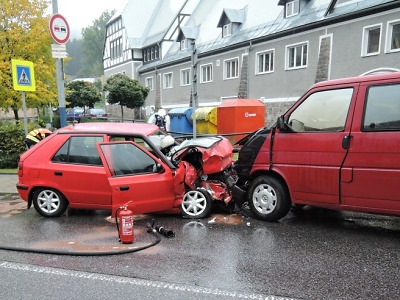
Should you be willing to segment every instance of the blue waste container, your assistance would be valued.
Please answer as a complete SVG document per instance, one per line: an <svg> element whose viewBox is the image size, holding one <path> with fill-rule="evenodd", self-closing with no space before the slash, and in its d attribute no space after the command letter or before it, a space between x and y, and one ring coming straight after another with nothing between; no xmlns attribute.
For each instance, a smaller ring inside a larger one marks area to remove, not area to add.
<svg viewBox="0 0 400 300"><path fill-rule="evenodd" d="M193 133L193 125L191 119L191 117L193 109L191 108L174 108L169 111L168 114L170 117L170 131L173 136L178 136L184 134L189 134Z"/></svg>

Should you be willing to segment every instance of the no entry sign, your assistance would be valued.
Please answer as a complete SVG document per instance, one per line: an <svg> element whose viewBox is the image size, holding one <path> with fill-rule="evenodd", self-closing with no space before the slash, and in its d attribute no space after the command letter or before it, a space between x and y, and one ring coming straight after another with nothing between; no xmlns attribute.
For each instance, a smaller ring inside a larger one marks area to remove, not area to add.
<svg viewBox="0 0 400 300"><path fill-rule="evenodd" d="M68 42L70 35L70 29L68 24L66 20L62 15L58 14L54 14L51 18L49 23L49 27L51 35L55 42L59 44L64 44Z"/></svg>

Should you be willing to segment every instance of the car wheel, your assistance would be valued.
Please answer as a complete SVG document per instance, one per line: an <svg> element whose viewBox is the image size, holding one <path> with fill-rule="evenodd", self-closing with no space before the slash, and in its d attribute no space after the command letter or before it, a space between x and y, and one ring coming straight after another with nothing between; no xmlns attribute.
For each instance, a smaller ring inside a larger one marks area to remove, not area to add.
<svg viewBox="0 0 400 300"><path fill-rule="evenodd" d="M290 209L290 200L286 190L280 181L272 177L266 176L260 176L254 180L249 190L249 195L248 204L251 211L258 219L266 221L277 221L286 215Z"/></svg>
<svg viewBox="0 0 400 300"><path fill-rule="evenodd" d="M63 214L66 210L68 206L68 203L65 197L61 193L54 189L46 188L42 188L35 191L33 198L33 203L35 208L37 212L43 216L48 217L57 217Z"/></svg>
<svg viewBox="0 0 400 300"><path fill-rule="evenodd" d="M183 201L181 205L181 211L182 217L187 218L202 218L206 217L210 214L212 207L212 200L210 195L206 191L197 189L195 190L190 190L186 192L183 198Z"/></svg>

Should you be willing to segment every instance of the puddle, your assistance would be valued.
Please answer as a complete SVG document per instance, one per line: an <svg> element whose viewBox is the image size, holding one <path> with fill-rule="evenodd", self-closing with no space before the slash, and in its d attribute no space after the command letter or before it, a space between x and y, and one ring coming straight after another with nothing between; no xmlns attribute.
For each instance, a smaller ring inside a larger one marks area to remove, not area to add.
<svg viewBox="0 0 400 300"><path fill-rule="evenodd" d="M94 227L90 233L76 235L69 240L59 241L40 241L31 244L31 247L37 249L41 249L45 251L50 249L53 250L55 249L60 251L69 252L112 252L125 251L141 247L145 245L143 241L143 235L147 233L140 228L138 229L134 229L135 239L132 244L123 244L118 241L118 235L117 231L110 231L108 227ZM146 241L146 244L152 240Z"/></svg>
<svg viewBox="0 0 400 300"><path fill-rule="evenodd" d="M0 204L0 217L2 217L7 218L20 213L26 210L27 205L25 201L21 200L8 200L6 201L1 201Z"/></svg>
<svg viewBox="0 0 400 300"><path fill-rule="evenodd" d="M225 214L214 214L212 215L211 215L208 221L208 224L216 224L235 225L240 225L244 223L243 217L239 215L235 214L223 215Z"/></svg>
<svg viewBox="0 0 400 300"><path fill-rule="evenodd" d="M133 218L134 216L134 221L145 220L150 218L152 216L145 214L140 214L138 215L134 215ZM116 218L109 216L105 218L106 221L110 223L115 223L115 219Z"/></svg>

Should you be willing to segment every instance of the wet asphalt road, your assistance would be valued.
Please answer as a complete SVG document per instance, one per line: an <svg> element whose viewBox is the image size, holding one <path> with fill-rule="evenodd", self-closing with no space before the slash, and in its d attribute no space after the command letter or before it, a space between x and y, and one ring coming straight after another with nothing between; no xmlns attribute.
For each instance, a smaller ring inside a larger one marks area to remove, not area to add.
<svg viewBox="0 0 400 300"><path fill-rule="evenodd" d="M40 217L33 209L27 210L20 200L0 200L0 245L8 247L23 247L36 250L77 252L86 254L82 256L28 253L0 250L0 299L16 294L15 287L9 280L21 283L17 291L22 295L26 289L25 299L54 299L53 287L59 298L104 299L117 296L136 295L131 299L271 299L276 296L298 299L400 299L398 284L400 280L399 248L400 244L400 218L396 217L338 212L308 207L296 212L292 212L280 222L270 223L258 221L244 214L214 214L209 218L196 221L182 219L177 216L149 215L136 216L135 227L135 242L131 245L119 244L115 225L107 212L71 211L60 218L48 219ZM156 224L172 230L176 236L169 239L162 237L159 243L147 249L123 255L86 256L87 251L96 253L117 251L127 247L141 247L156 241L155 237L147 233L146 226L154 218Z"/></svg>

